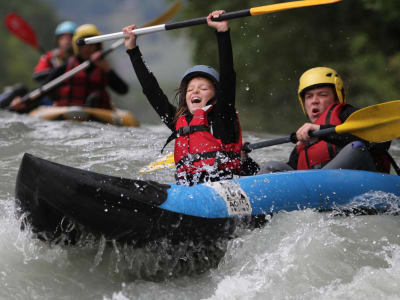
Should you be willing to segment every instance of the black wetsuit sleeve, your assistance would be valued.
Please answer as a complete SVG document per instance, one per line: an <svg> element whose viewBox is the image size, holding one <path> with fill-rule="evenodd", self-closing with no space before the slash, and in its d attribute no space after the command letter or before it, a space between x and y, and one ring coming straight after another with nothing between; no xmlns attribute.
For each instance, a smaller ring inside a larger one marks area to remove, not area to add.
<svg viewBox="0 0 400 300"><path fill-rule="evenodd" d="M174 118L176 111L176 107L171 104L166 96L160 87L155 77L151 71L147 67L143 60L139 47L137 47L126 51L129 56L137 77L142 87L143 92L152 106L158 114L163 122L173 131L175 130L175 125Z"/></svg>
<svg viewBox="0 0 400 300"><path fill-rule="evenodd" d="M44 81L44 84L49 82L60 76L66 72L67 65L66 63L64 64L59 66L53 69L48 75Z"/></svg>
<svg viewBox="0 0 400 300"><path fill-rule="evenodd" d="M32 77L36 82L40 83L44 81L48 77L52 70L53 69L49 69L42 71L38 72L34 72L32 76Z"/></svg>
<svg viewBox="0 0 400 300"><path fill-rule="evenodd" d="M230 32L229 30L225 32L216 32L219 52L220 74L220 88L223 94L224 101L222 102L223 106L235 107L236 78L236 74L234 69L232 44L231 41Z"/></svg>
<svg viewBox="0 0 400 300"><path fill-rule="evenodd" d="M128 86L123 79L116 74L113 70L111 70L107 73L108 79L108 84L112 90L122 95L127 93L129 88L128 87Z"/></svg>
<svg viewBox="0 0 400 300"><path fill-rule="evenodd" d="M216 95L217 101L214 108L209 115L209 119L210 123L213 127L213 135L222 140L223 143L228 144L237 142L240 136L239 124L236 112L235 103L236 81L236 74L234 70L232 48L230 34L229 30L225 32L216 32L219 53L220 67L220 77L219 88Z"/></svg>

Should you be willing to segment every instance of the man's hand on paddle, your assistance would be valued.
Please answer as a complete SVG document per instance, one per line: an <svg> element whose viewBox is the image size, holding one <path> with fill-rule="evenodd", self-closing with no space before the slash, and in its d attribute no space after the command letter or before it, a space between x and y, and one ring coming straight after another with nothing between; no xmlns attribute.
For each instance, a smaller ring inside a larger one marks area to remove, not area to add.
<svg viewBox="0 0 400 300"><path fill-rule="evenodd" d="M309 135L309 131L315 131L320 130L320 125L318 125L310 123L306 123L298 129L296 133L297 141L298 139L297 145L307 144L313 141L314 141L318 140L315 138L311 138Z"/></svg>

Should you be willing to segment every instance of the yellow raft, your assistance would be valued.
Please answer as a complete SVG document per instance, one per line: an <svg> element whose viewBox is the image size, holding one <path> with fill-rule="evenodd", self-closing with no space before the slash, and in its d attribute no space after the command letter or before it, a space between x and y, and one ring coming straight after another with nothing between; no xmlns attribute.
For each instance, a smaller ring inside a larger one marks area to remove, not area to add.
<svg viewBox="0 0 400 300"><path fill-rule="evenodd" d="M75 106L41 106L36 109L30 112L29 115L43 120L62 120L85 121L95 121L119 126L138 127L139 123L135 117L128 111L119 109L111 110L96 108L85 107Z"/></svg>

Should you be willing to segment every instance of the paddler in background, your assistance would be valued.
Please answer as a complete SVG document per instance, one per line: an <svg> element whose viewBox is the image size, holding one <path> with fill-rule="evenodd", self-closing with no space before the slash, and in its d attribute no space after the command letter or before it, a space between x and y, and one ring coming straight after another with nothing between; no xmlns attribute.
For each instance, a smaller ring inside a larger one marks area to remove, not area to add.
<svg viewBox="0 0 400 300"><path fill-rule="evenodd" d="M67 61L69 57L73 55L72 38L78 25L71 21L64 21L57 26L55 32L56 38L57 48L49 51L40 57L39 61L34 70L33 79L40 83L46 82L46 79L53 70L63 64ZM41 97L39 105L50 105L59 98L58 89L55 89L47 95Z"/></svg>
<svg viewBox="0 0 400 300"><path fill-rule="evenodd" d="M101 53L102 47L101 43L77 46L75 42L79 39L101 35L96 26L92 24L85 24L78 27L75 32L72 39L74 55L69 58L66 63L56 68L50 73L45 82L48 82L58 77L89 59L92 64L87 68L79 72L72 77L64 81L58 90L58 99L54 99L54 106L83 106L107 109L113 109L109 94L106 89L108 86L114 91L119 94L126 94L128 91L128 86L112 69L108 61L101 57ZM26 110L25 104L19 100L12 103L11 108L15 110ZM30 109L35 108L31 104Z"/></svg>
<svg viewBox="0 0 400 300"><path fill-rule="evenodd" d="M217 17L225 11L219 10L209 14L207 18L208 26L215 29L218 43L220 67L220 74L210 66L197 65L187 70L183 76L176 96L178 100L178 108L171 104L159 85L153 74L147 67L143 60L142 55L136 43L136 35L131 31L137 27L133 25L123 28L123 32L131 35L125 41L126 48L136 74L147 98L164 123L172 131L172 135L168 138L167 143L175 139L174 156L176 167L176 180L178 184L191 185L208 181L215 181L231 178L235 175L253 175L259 170L258 165L245 154L241 158L242 134L238 117L235 106L236 74L234 70L232 50L228 21L216 22L212 21L210 17Z"/></svg>
<svg viewBox="0 0 400 300"><path fill-rule="evenodd" d="M41 82L46 79L46 78L53 69L65 63L69 57L73 55L72 38L78 25L71 21L64 21L57 26L55 32L57 46L58 47L54 49L47 52L40 57L39 61L34 70L33 77L36 81Z"/></svg>
<svg viewBox="0 0 400 300"><path fill-rule="evenodd" d="M292 170L323 169L351 169L373 171L389 173L392 159L388 151L391 142L379 143L371 143L351 134L340 134L334 133L318 138L309 137L309 132L332 127L342 124L350 115L358 109L346 103L345 93L342 79L334 69L323 67L317 67L308 70L300 76L298 91L298 99L303 112L309 120L297 130L296 135L298 142L290 155L289 162L285 164L281 162L273 161L267 162L261 169L260 174L265 173Z"/></svg>
<svg viewBox="0 0 400 300"><path fill-rule="evenodd" d="M69 57L73 54L72 47L72 38L77 26L74 22L69 21L65 21L56 26L55 32L57 47L54 49L47 52L41 56L33 72L33 79L42 84L53 69L65 63ZM10 88L0 95L0 108L6 108L14 99L14 103L18 103L21 97L28 93L28 89L20 83ZM53 100L58 98L57 91L56 90L41 98L39 105L51 105Z"/></svg>

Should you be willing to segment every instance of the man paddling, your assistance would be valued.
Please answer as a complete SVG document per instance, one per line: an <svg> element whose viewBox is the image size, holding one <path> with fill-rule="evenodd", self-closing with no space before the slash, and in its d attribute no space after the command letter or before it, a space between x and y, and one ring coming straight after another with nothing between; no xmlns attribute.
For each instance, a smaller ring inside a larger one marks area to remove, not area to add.
<svg viewBox="0 0 400 300"><path fill-rule="evenodd" d="M77 40L83 38L96 36L100 34L96 26L92 24L85 24L77 28L73 38L73 43L74 55L70 57L66 63L54 69L46 79L47 83L69 71L86 61L90 60L91 64L88 68L84 69L65 81L59 88L59 98L53 104L57 106L83 106L107 109L113 108L109 95L106 89L108 86L118 94L126 94L128 91L128 86L112 69L110 65L101 55L102 44L94 44L79 46L75 45ZM28 112L40 104L37 101L22 102L20 98L14 100L9 107L16 112Z"/></svg>
<svg viewBox="0 0 400 300"><path fill-rule="evenodd" d="M366 170L390 173L390 157L388 151L391 142L381 143L370 143L351 134L341 134L333 133L329 135L317 138L310 137L310 132L333 127L341 124L354 112L358 109L346 103L343 81L335 70L325 67L318 67L307 70L299 79L298 98L303 112L309 120L297 130L296 135L298 141L290 156L288 164L284 164L280 162L268 162L259 173L275 172L285 170L329 169L336 168Z"/></svg>

